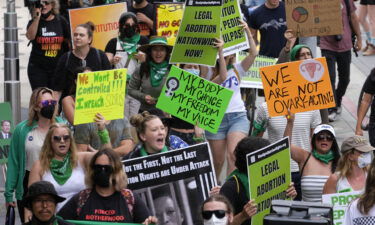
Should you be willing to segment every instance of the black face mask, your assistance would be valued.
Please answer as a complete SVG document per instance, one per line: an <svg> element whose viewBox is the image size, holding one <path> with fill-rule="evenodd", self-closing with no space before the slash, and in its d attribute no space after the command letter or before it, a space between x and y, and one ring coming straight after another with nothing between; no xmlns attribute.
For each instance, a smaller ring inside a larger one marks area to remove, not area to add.
<svg viewBox="0 0 375 225"><path fill-rule="evenodd" d="M52 13L51 9L50 11L45 14L41 14L42 19L44 19L44 20L48 18Z"/></svg>
<svg viewBox="0 0 375 225"><path fill-rule="evenodd" d="M40 113L43 117L48 119L52 119L55 109L55 105L47 105L49 106L45 106L41 109Z"/></svg>
<svg viewBox="0 0 375 225"><path fill-rule="evenodd" d="M93 179L95 184L101 187L109 187L110 185L110 177L113 171L113 168L109 165L94 165L93 171L94 169Z"/></svg>
<svg viewBox="0 0 375 225"><path fill-rule="evenodd" d="M121 29L120 32L120 38L130 38L136 34L137 27L135 26L137 25L132 25L134 26L126 26L126 27Z"/></svg>

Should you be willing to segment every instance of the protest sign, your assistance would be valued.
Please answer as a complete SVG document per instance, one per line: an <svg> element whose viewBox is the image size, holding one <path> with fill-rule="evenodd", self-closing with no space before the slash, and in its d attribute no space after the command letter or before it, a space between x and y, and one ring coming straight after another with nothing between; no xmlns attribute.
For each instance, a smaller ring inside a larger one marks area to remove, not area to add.
<svg viewBox="0 0 375 225"><path fill-rule="evenodd" d="M180 25L182 18L183 10L183 6L185 6L181 3L167 3L165 4L157 4L156 7L156 31L158 36L165 36L167 39L169 45L174 45Z"/></svg>
<svg viewBox="0 0 375 225"><path fill-rule="evenodd" d="M286 8L286 17L287 25L288 29L292 29L298 37L319 36L334 35L343 33L342 16L342 12L341 0L285 0Z"/></svg>
<svg viewBox="0 0 375 225"><path fill-rule="evenodd" d="M0 155L0 164L6 164L8 156L10 145L11 140L14 128L14 124L13 123L11 107L9 103L7 102L3 102L5 103L0 103Z"/></svg>
<svg viewBox="0 0 375 225"><path fill-rule="evenodd" d="M216 133L219 127L233 93L233 91L199 77L177 67L172 66L165 85L164 86L158 99L156 107L170 114L190 123L198 126L210 132Z"/></svg>
<svg viewBox="0 0 375 225"><path fill-rule="evenodd" d="M90 47L94 47L104 51L106 46L110 39L118 36L118 22L121 14L127 11L127 6L125 2L121 3L111 4L105 5L86 8L71 9L69 10L70 24L72 39L73 40L74 29L79 25L91 21L95 26L95 30L93 33L93 41Z"/></svg>
<svg viewBox="0 0 375 225"><path fill-rule="evenodd" d="M181 24L175 44L171 54L170 63L173 64L179 63L190 64L198 64L212 66L216 65L216 61L218 49L213 47L214 46L215 38L220 38L221 16L221 12L222 0L213 0L209 1L205 0L188 0L186 3Z"/></svg>
<svg viewBox="0 0 375 225"><path fill-rule="evenodd" d="M284 200L288 198L286 195L286 190L291 182L290 159L290 153L288 136L279 141L264 148L247 155L248 174L249 180L250 199L254 199L257 206L257 214L251 217L252 224L262 225L264 216L270 213L271 201L276 199L280 199Z"/></svg>
<svg viewBox="0 0 375 225"><path fill-rule="evenodd" d="M117 69L113 70L98 71L78 74L77 83L74 117L74 125L94 122L95 113L101 113L106 120L112 120L119 119L124 117L124 104L126 84L126 79L127 69Z"/></svg>
<svg viewBox="0 0 375 225"><path fill-rule="evenodd" d="M250 47L245 33L242 29L241 25L239 21L242 19L240 7L238 0L225 0L222 9L222 24L221 26L222 36L224 43L223 55L225 56L230 55L235 53L249 48Z"/></svg>
<svg viewBox="0 0 375 225"><path fill-rule="evenodd" d="M241 88L252 88L263 89L263 86L259 69L262 67L268 66L275 65L278 59L265 56L257 55L254 61L254 62L250 68L246 73L245 75L241 77ZM247 52L242 51L237 53L237 62L239 62L243 60L248 54Z"/></svg>
<svg viewBox="0 0 375 225"><path fill-rule="evenodd" d="M143 198L152 212L152 214L157 216L160 224L163 224L161 216L166 211L173 209L174 224L180 224L193 225L202 224L196 207L202 203L209 196L209 192L216 184L216 179L211 154L208 143L204 143L181 149L123 161L124 166L128 177L128 188L132 190Z"/></svg>
<svg viewBox="0 0 375 225"><path fill-rule="evenodd" d="M352 201L353 201L359 197L362 193L363 192L357 191L353 192L348 192L342 193L328 194L322 195L322 202L331 204L333 207L333 215L334 225L343 225L345 216L346 209Z"/></svg>
<svg viewBox="0 0 375 225"><path fill-rule="evenodd" d="M265 94L265 98L268 107L269 113L271 117L277 116L286 115L289 108L292 113L335 107L335 101L332 89L326 61L325 57L312 59L292 62L265 67L260 68L261 76Z"/></svg>

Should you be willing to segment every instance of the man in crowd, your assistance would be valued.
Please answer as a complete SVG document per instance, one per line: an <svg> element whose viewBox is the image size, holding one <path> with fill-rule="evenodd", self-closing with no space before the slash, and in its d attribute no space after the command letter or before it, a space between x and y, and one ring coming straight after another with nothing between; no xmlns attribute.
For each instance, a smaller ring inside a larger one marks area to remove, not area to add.
<svg viewBox="0 0 375 225"><path fill-rule="evenodd" d="M2 120L1 122L1 126L0 139L7 139L11 138L12 134L10 131L11 126L11 122L8 120Z"/></svg>
<svg viewBox="0 0 375 225"><path fill-rule="evenodd" d="M130 3L129 6L128 11L135 13L139 22L140 31L140 35L149 37L155 34L154 28L154 24L155 16L156 9L153 4L150 3L146 0L133 0L131 5Z"/></svg>

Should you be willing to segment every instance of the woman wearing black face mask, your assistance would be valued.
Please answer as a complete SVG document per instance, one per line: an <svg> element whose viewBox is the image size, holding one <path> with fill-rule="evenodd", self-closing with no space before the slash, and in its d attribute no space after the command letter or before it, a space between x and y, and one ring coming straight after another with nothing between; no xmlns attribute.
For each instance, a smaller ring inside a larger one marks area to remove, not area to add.
<svg viewBox="0 0 375 225"><path fill-rule="evenodd" d="M149 41L147 37L140 35L139 27L137 18L135 14L130 12L126 12L121 15L119 21L119 35L109 41L105 49L106 54L110 62L114 68L127 68L128 80L129 81L131 76L136 72L139 71L140 65L141 62L145 61L145 54L136 49L141 45L148 44ZM128 119L133 115L137 114L140 106L140 102L128 95L126 95L125 110L125 115Z"/></svg>
<svg viewBox="0 0 375 225"><path fill-rule="evenodd" d="M32 8L32 19L28 22L26 36L32 44L32 49L29 60L28 69L28 75L29 81L33 90L39 87L45 87L52 88L53 80L52 81L54 70L61 55L69 50L70 40L70 31L68 23L65 18L59 15L59 4L58 0L40 0L41 6L40 8Z"/></svg>
<svg viewBox="0 0 375 225"><path fill-rule="evenodd" d="M14 196L13 192L15 192L18 207L20 215L21 221L24 222L24 208L22 202L23 194L27 192L27 188L29 173L34 162L39 159L39 154L49 127L54 122L61 123L65 121L59 117L55 117L56 110L56 102L53 98L53 91L44 87L33 90L29 103L29 110L28 119L22 122L17 125L13 134L9 152L7 167L8 167L7 174L6 186L4 194L6 198L6 206L11 205L15 206Z"/></svg>
<svg viewBox="0 0 375 225"><path fill-rule="evenodd" d="M137 196L133 194L131 190L126 189L127 183L127 178L119 157L112 149L103 149L94 155L91 161L85 178L86 184L89 188L80 192L69 200L57 214L65 219L95 221L125 223L142 223L147 224L157 222L156 218L151 216L144 202Z"/></svg>

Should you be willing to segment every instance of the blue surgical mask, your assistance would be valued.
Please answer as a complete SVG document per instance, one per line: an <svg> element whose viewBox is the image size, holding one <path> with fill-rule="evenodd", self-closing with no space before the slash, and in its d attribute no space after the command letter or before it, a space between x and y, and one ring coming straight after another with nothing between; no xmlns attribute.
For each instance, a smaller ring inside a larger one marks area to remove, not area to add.
<svg viewBox="0 0 375 225"><path fill-rule="evenodd" d="M184 70L195 75L199 76L200 74L200 70L198 69L186 69Z"/></svg>

